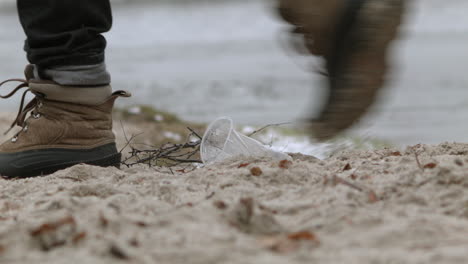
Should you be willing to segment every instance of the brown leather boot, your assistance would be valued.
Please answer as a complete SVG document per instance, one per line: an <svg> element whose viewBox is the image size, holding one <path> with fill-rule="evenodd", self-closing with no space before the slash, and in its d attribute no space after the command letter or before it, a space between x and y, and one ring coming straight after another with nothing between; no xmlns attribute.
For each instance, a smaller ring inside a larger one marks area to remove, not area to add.
<svg viewBox="0 0 468 264"><path fill-rule="evenodd" d="M405 0L293 0L280 0L278 9L281 17L294 26L292 32L303 36L304 44L308 53L324 57L326 62L326 74L328 79L329 95L321 112L317 118L311 118L309 123L314 137L323 140L334 136L351 126L364 115L375 100L378 90L383 86L387 69L387 52L392 40L396 37L404 9Z"/></svg>
<svg viewBox="0 0 468 264"><path fill-rule="evenodd" d="M26 177L50 174L58 170L82 163L101 166L119 166L121 156L116 148L114 135L112 131L112 110L114 102L118 97L127 97L131 95L124 91L111 92L111 86L91 87L67 87L58 85L52 82L36 81L29 78L27 73L27 80L9 80L5 82L21 81L20 85L9 94L1 98L8 98L22 88L29 88L24 92L19 113L11 128L17 125L22 128L11 139L0 145L0 175L11 177ZM32 92L36 97L23 108L23 103L27 92Z"/></svg>
<svg viewBox="0 0 468 264"><path fill-rule="evenodd" d="M304 40L304 45L312 55L325 55L331 46L332 38L341 14L345 7L345 1L341 0L278 0L278 12L283 19L293 25L294 27L291 32L294 34L300 34ZM301 52L303 50L299 49L297 50Z"/></svg>

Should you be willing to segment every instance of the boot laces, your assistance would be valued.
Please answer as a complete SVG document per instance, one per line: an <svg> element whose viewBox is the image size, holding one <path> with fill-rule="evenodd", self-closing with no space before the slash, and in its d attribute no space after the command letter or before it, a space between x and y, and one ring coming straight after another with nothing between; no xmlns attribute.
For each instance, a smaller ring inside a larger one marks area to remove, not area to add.
<svg viewBox="0 0 468 264"><path fill-rule="evenodd" d="M7 83L14 82L19 82L20 84L15 87L11 92L5 95L0 95L0 98L6 99L11 97L21 90L27 88L22 94L21 101L17 116L13 122L8 130L4 133L5 135L8 133L17 125L23 128L23 129L16 133L11 140L14 144L18 139L18 137L21 132L26 132L28 129L28 123L26 117L29 113L31 113L30 117L37 119L41 117L41 114L39 113L39 109L42 105L40 98L45 96L37 92L32 91L29 87L29 81L25 79L9 79L0 83L0 87ZM33 93L35 96L30 102L24 105L27 93L29 92Z"/></svg>

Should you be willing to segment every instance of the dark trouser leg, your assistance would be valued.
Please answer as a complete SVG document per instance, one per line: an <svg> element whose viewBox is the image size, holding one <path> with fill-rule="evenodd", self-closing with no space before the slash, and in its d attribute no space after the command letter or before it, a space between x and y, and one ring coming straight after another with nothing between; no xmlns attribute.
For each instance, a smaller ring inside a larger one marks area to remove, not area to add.
<svg viewBox="0 0 468 264"><path fill-rule="evenodd" d="M105 68L104 59L106 40L101 34L110 30L112 23L112 16L109 0L17 0L18 9L20 20L27 37L24 48L27 53L27 57L30 63L37 66L40 77L54 80L62 84L75 85L96 85L110 83L110 78Z"/></svg>

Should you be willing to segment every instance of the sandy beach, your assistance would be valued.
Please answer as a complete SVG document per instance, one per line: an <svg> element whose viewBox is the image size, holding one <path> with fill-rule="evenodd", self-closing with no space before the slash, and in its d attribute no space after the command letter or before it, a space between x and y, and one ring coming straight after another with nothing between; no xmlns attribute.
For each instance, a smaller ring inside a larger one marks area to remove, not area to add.
<svg viewBox="0 0 468 264"><path fill-rule="evenodd" d="M322 160L301 154L292 154L293 163L245 157L239 157L188 172L160 173L158 169L141 166L118 169L79 165L45 177L12 180L0 179L0 263L288 263L468 263L468 144L444 143L439 145L417 145L401 149L353 150L342 151ZM6 115L0 115L0 127L6 127L8 119ZM138 125L127 125L128 129L139 130ZM119 146L126 141L118 134Z"/></svg>
<svg viewBox="0 0 468 264"><path fill-rule="evenodd" d="M275 150L291 152L292 162L248 157L237 157L193 170L185 170L143 166L108 168L80 165L43 177L20 179L0 179L0 263L99 264L103 263L232 264L254 263L387 264L468 263L468 143L468 122L466 46L468 39L467 1L414 0L400 38L391 51L392 70L387 85L373 111L345 136L342 143L313 144L305 134L264 135L264 143L272 143ZM113 88L130 90L134 95L130 100L119 100L117 108L127 110L116 114L114 125L118 148L124 148L129 136L147 132L138 138L138 142L151 145L185 140L188 125L201 133L206 124L218 116L229 116L244 126L239 131L247 133L265 124L291 122L315 109L320 102L321 78L307 70L318 61L295 56L284 44L284 26L274 14L269 1L167 1L114 0L114 28L106 37L109 41L107 64L113 75ZM0 40L0 80L20 76L26 62L22 49L24 38L16 13L14 0L0 0L0 23L4 30ZM19 100L18 95L0 105L0 132L5 131L14 119ZM151 107L169 111L192 123L171 120L177 117L153 111ZM361 143L347 144L351 137L357 138ZM133 105L150 105L147 112ZM14 132L0 137L1 142L12 136ZM370 138L391 144L374 143Z"/></svg>

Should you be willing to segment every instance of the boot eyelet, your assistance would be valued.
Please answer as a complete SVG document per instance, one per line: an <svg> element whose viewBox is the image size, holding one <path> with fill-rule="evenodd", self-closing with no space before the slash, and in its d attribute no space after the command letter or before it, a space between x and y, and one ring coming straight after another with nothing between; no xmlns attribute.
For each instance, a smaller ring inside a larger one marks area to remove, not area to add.
<svg viewBox="0 0 468 264"><path fill-rule="evenodd" d="M38 108L42 108L43 107L43 103L41 102L40 101L37 105Z"/></svg>
<svg viewBox="0 0 468 264"><path fill-rule="evenodd" d="M29 128L27 125L25 126L24 126L22 130L24 131L22 132L27 132Z"/></svg>
<svg viewBox="0 0 468 264"><path fill-rule="evenodd" d="M41 114L37 113L32 115L34 119L39 119L41 116Z"/></svg>
<svg viewBox="0 0 468 264"><path fill-rule="evenodd" d="M12 143L16 143L18 141L18 137L16 136L12 138L11 141Z"/></svg>

